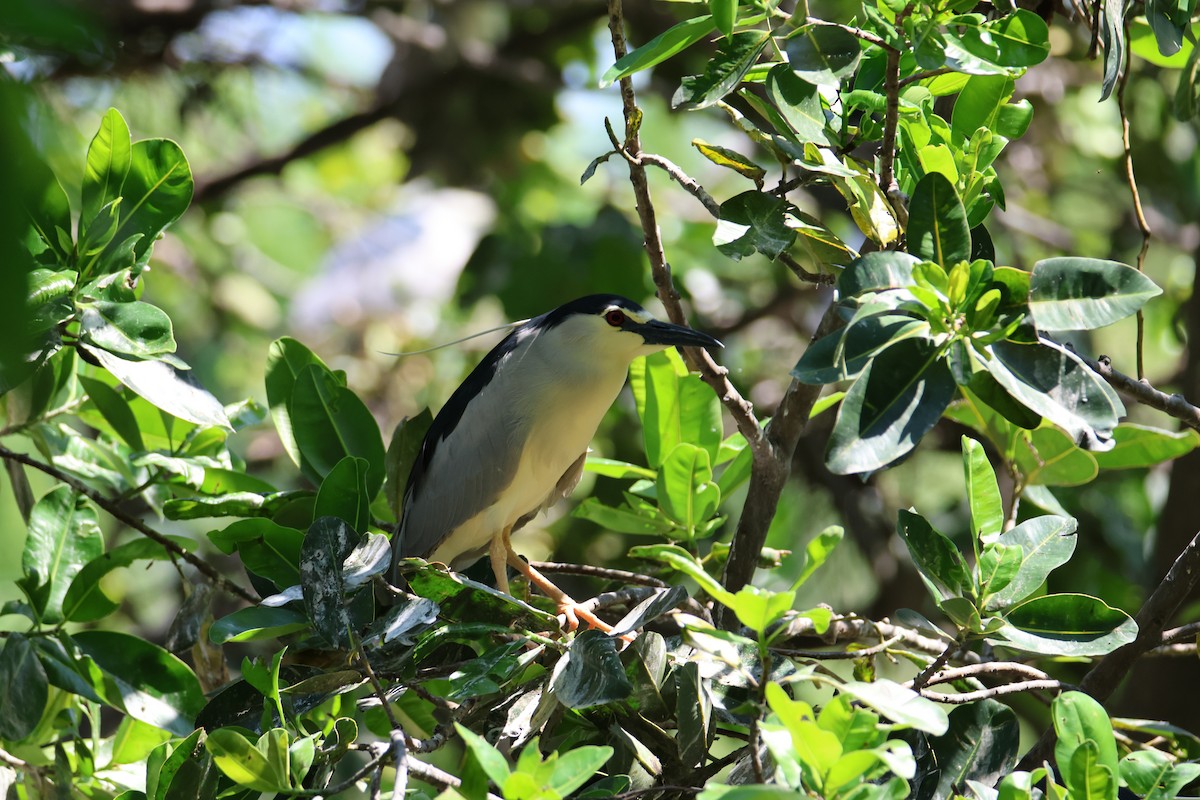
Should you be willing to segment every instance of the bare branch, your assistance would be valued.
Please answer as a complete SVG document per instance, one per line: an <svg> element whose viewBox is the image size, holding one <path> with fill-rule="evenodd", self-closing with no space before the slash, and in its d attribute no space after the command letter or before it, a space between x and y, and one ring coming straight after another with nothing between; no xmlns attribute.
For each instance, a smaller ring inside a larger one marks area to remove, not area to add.
<svg viewBox="0 0 1200 800"><path fill-rule="evenodd" d="M1138 272L1144 272L1145 259L1149 248L1152 234L1143 209L1134 170L1130 134L1130 125L1125 95L1125 90L1131 70L1127 67L1121 76L1117 88L1117 101L1122 127L1123 158L1126 180L1130 190L1133 208L1142 239L1137 261ZM1137 329L1136 348L1136 369L1138 380L1144 379L1144 317L1142 309L1138 309L1136 316ZM1125 62L1128 66L1131 62L1131 42L1129 21L1124 23L1124 34Z"/></svg>
<svg viewBox="0 0 1200 800"><path fill-rule="evenodd" d="M964 704L1011 694L1033 691L1062 691L1065 687L1057 680L1049 679L1047 680L1034 680L1016 683L1002 684L998 686L965 693L953 694L945 694L923 688L918 691L921 696L935 701L950 704Z"/></svg>
<svg viewBox="0 0 1200 800"><path fill-rule="evenodd" d="M1169 395L1155 388L1145 379L1139 380L1120 372L1112 367L1110 359L1103 355L1098 359L1093 359L1080 353L1076 353L1090 368L1102 377L1114 388L1140 403L1172 416L1191 428L1200 430L1200 410L1180 394Z"/></svg>
<svg viewBox="0 0 1200 800"><path fill-rule="evenodd" d="M257 604L259 599L250 592L227 578L202 559L183 548L136 517L128 513L117 503L79 480L55 467L4 447L0 447L0 458L21 463L47 474L87 497L117 520L159 544L168 552L184 560L222 589L252 604Z"/></svg>

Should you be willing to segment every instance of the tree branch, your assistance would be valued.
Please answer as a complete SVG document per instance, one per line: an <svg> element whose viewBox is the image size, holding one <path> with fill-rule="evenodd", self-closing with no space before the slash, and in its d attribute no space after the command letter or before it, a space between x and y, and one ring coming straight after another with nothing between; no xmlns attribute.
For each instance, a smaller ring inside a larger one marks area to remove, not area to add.
<svg viewBox="0 0 1200 800"><path fill-rule="evenodd" d="M150 527L101 493L66 473L53 466L0 446L0 458L29 466L55 478L91 500L117 520L159 544L168 552L184 560L224 590L252 604L258 604L259 598L219 573L209 564Z"/></svg>
<svg viewBox="0 0 1200 800"><path fill-rule="evenodd" d="M1163 412L1179 420L1190 428L1200 430L1200 410L1180 394L1169 395L1155 388L1144 379L1137 380L1114 369L1109 358L1103 355L1097 360L1077 352L1075 353L1094 371L1102 377L1114 388L1138 402Z"/></svg>

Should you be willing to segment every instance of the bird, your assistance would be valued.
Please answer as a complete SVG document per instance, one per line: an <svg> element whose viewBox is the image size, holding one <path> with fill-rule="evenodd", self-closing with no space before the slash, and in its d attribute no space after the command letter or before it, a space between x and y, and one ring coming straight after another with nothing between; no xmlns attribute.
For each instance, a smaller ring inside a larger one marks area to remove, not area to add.
<svg viewBox="0 0 1200 800"><path fill-rule="evenodd" d="M614 294L596 294L576 299L523 323L493 348L452 394L436 416L422 442L401 497L401 519L393 541L393 583L400 583L399 560L418 556L460 571L488 554L498 590L509 593L507 566L512 566L555 603L571 631L582 618L591 628L610 629L514 552L510 534L571 493L581 477L590 442L608 409L619 396L632 360L675 346L723 348L717 339L690 328L657 320L633 300Z"/></svg>

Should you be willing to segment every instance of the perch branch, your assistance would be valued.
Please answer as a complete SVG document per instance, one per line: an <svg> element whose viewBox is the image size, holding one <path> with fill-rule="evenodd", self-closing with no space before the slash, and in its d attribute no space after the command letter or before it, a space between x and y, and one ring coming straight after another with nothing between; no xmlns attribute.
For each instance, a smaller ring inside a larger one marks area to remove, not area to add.
<svg viewBox="0 0 1200 800"><path fill-rule="evenodd" d="M1080 353L1076 353L1089 367L1103 378L1114 388L1138 402L1163 412L1179 420L1189 427L1200 431L1200 410L1180 394L1169 395L1155 388L1145 379L1139 380L1120 372L1112 367L1110 359L1103 355L1098 359L1093 359Z"/></svg>

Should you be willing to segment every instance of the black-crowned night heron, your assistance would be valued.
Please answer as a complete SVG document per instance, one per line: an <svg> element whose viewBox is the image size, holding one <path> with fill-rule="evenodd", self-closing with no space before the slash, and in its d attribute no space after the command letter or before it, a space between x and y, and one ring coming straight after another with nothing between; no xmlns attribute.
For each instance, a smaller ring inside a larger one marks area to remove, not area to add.
<svg viewBox="0 0 1200 800"><path fill-rule="evenodd" d="M581 475L588 447L603 417L621 391L631 360L676 345L721 348L716 339L686 327L660 322L633 301L614 295L594 295L577 299L521 325L494 348L455 391L429 428L404 490L401 526L393 542L393 558L422 557L462 570L488 552L499 589L508 592L507 565L513 566L556 603L572 628L576 623L574 601L513 552L510 534L573 490ZM577 615L595 627L607 627L580 609Z"/></svg>

